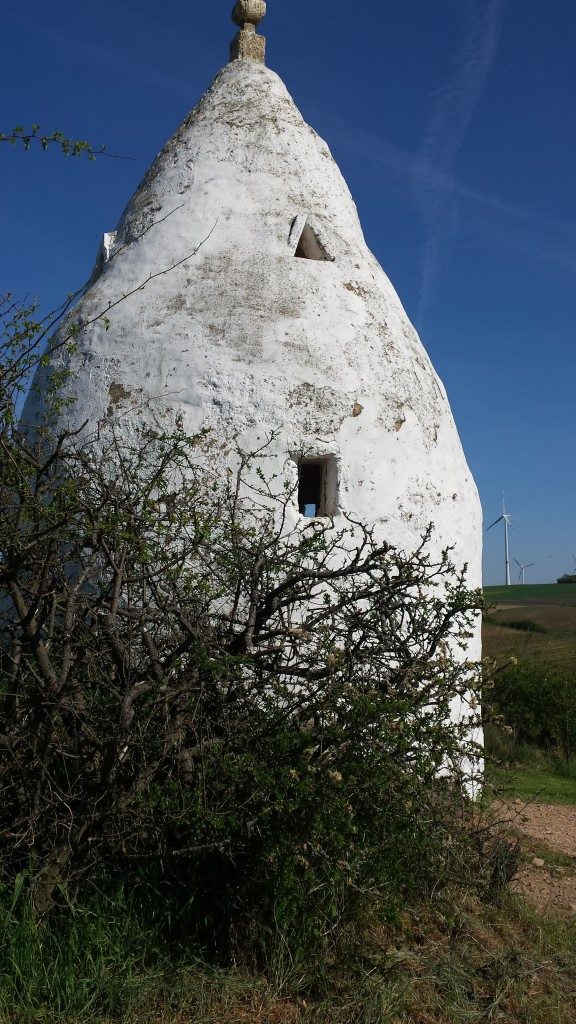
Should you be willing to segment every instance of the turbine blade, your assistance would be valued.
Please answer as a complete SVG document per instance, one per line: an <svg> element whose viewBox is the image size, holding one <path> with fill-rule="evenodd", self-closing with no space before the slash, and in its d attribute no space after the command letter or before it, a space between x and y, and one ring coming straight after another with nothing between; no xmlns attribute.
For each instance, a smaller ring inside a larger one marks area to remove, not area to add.
<svg viewBox="0 0 576 1024"><path fill-rule="evenodd" d="M498 523L503 520L504 516L502 515L496 520L487 528L485 532L487 532L494 526Z"/></svg>

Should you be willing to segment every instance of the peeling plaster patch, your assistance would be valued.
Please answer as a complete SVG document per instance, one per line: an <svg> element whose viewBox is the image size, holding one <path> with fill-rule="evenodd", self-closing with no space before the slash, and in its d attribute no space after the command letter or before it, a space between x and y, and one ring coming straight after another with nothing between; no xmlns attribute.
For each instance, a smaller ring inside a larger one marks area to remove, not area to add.
<svg viewBox="0 0 576 1024"><path fill-rule="evenodd" d="M214 336L219 338L223 338L225 334L225 329L222 325L212 324L208 324L207 329L208 333Z"/></svg>
<svg viewBox="0 0 576 1024"><path fill-rule="evenodd" d="M357 402L355 402L352 409L352 416L355 417L359 417L363 411L363 406Z"/></svg>
<svg viewBox="0 0 576 1024"><path fill-rule="evenodd" d="M137 388L132 391L128 391L120 384L116 382L112 382L109 387L110 403L106 410L106 417L109 418L119 414L124 415L129 412L132 416L138 409L140 414L144 415L144 410L149 408L151 399L150 396L146 396L142 387ZM128 408L121 409L117 408L122 404L129 401Z"/></svg>
<svg viewBox="0 0 576 1024"><path fill-rule="evenodd" d="M301 429L309 434L336 433L346 418L346 411L342 409L341 396L333 389L329 387L318 387L308 382L304 382L292 389L289 394L290 407L301 410Z"/></svg>
<svg viewBox="0 0 576 1024"><path fill-rule="evenodd" d="M349 291L361 298L369 298L369 293L362 286L353 284L352 282L344 283L344 288Z"/></svg>
<svg viewBox="0 0 576 1024"><path fill-rule="evenodd" d="M131 392L127 391L120 383L112 382L109 387L109 393L112 404L116 404L131 397Z"/></svg>
<svg viewBox="0 0 576 1024"><path fill-rule="evenodd" d="M394 428L396 432L399 432L402 428L404 424L406 421L406 417L401 417L397 418L394 424Z"/></svg>
<svg viewBox="0 0 576 1024"><path fill-rule="evenodd" d="M294 303L280 303L277 308L278 315L290 319L297 319L300 317L302 310L302 302L294 300Z"/></svg>
<svg viewBox="0 0 576 1024"><path fill-rule="evenodd" d="M166 303L165 310L169 313L176 313L183 309L186 304L186 300L184 295L176 295L173 299L169 299Z"/></svg>

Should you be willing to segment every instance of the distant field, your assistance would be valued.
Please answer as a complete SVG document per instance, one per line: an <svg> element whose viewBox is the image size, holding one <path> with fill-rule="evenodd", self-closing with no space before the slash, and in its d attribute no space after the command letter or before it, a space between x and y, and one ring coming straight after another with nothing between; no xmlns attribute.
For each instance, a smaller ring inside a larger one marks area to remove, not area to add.
<svg viewBox="0 0 576 1024"><path fill-rule="evenodd" d="M538 603L536 604L548 603L572 606L576 607L576 584L538 584L534 585L526 584L483 588L486 602L491 604L512 603L529 604Z"/></svg>
<svg viewBox="0 0 576 1024"><path fill-rule="evenodd" d="M549 584L545 585L522 585L485 588L486 614L490 620L483 623L483 645L485 654L498 659L512 655L525 658L535 658L576 667L576 584ZM543 632L533 632L513 627L527 620L540 628Z"/></svg>

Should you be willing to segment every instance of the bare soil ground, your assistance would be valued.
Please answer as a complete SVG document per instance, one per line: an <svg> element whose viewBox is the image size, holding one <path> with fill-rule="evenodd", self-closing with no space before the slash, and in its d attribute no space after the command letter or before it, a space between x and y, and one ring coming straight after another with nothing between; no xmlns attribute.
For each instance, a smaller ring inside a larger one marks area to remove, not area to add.
<svg viewBox="0 0 576 1024"><path fill-rule="evenodd" d="M518 800L506 805L505 810L512 830L521 836L522 862L518 873L512 885L513 889L529 898L540 911L576 921L576 806L559 806L533 803L525 804Z"/></svg>

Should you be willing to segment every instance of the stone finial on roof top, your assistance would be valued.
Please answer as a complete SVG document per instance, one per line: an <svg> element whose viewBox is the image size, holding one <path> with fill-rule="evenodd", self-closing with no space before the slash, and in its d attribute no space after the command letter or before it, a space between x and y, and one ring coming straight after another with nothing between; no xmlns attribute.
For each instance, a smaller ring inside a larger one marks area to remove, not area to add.
<svg viewBox="0 0 576 1024"><path fill-rule="evenodd" d="M256 27L266 14L266 3L262 0L237 0L232 13L232 19L240 28L231 45L230 60L247 59L265 63L265 38L256 33Z"/></svg>

